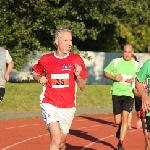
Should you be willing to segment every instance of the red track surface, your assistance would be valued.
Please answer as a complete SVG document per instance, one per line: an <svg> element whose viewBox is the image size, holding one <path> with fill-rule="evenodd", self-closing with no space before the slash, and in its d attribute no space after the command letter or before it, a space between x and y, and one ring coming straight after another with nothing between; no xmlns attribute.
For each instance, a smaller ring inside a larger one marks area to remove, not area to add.
<svg viewBox="0 0 150 150"><path fill-rule="evenodd" d="M113 116L111 115L85 115L81 116L76 116L73 122L72 127L70 131L70 133L67 138L67 149L65 150L116 150L117 140L115 137L115 133L117 129L117 128L113 123ZM37 118L33 119L21 119L5 121L1 121L0 124L0 150L48 150L49 146L49 135L44 124L42 119L40 118ZM132 129L128 131L128 132L124 141L124 146L125 150L143 150L144 148L144 137L141 129L136 130L136 117L134 114L132 122Z"/></svg>

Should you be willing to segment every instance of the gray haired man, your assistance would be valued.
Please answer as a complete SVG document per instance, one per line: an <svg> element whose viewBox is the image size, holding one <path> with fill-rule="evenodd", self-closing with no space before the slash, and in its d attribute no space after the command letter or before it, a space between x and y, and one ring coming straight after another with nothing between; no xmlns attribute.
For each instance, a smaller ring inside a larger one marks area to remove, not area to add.
<svg viewBox="0 0 150 150"><path fill-rule="evenodd" d="M54 38L54 42L56 49L56 52L44 55L39 59L38 63L33 66L33 78L43 85L43 91L40 96L42 112L43 119L50 134L50 146L49 150L66 150L66 139L73 121L75 110L76 112L76 98L77 86L82 90L84 90L86 85L86 80L88 76L84 62L81 57L77 54L71 53L70 51L72 47L72 34L70 30L65 28L60 28L55 31ZM44 73L47 76L43 76Z"/></svg>

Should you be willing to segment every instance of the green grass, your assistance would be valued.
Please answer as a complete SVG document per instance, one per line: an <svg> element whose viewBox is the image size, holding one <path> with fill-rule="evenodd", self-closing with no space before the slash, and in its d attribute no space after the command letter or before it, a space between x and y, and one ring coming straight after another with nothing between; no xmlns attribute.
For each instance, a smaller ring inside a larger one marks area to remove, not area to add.
<svg viewBox="0 0 150 150"><path fill-rule="evenodd" d="M41 85L37 83L7 83L6 86L6 91L4 99L0 105L0 112L16 111L17 112L37 111L40 110L39 101L39 97L42 90L42 85ZM77 97L77 108L107 108L112 106L111 100L111 96L109 93L110 89L110 85L87 85L85 90L84 91L80 91L78 88Z"/></svg>
<svg viewBox="0 0 150 150"><path fill-rule="evenodd" d="M110 85L87 85L85 90L84 91L78 90L77 95L77 108L107 108L112 106L112 104L110 92Z"/></svg>

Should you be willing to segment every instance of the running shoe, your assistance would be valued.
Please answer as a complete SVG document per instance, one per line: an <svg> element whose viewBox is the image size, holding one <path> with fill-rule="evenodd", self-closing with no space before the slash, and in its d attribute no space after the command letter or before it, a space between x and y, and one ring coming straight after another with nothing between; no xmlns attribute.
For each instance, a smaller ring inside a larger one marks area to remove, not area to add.
<svg viewBox="0 0 150 150"><path fill-rule="evenodd" d="M117 148L117 150L124 150L123 145L120 143L118 143Z"/></svg>

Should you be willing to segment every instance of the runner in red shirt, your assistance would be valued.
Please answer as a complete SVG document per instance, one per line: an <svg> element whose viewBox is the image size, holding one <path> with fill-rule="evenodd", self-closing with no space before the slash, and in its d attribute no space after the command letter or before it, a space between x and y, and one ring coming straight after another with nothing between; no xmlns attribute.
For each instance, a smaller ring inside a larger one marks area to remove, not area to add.
<svg viewBox="0 0 150 150"><path fill-rule="evenodd" d="M42 115L45 122L50 133L50 137L51 141L50 146L50 150L65 150L65 143L67 135L71 126L74 115L76 108L75 109L76 103L76 96L77 86L82 90L84 90L86 82L87 77L87 73L84 62L80 56L76 54L70 52L72 45L72 35L70 30L64 28L60 28L55 31L54 39L54 43L56 47L56 52L54 53L43 55L38 62L38 63L33 66L33 78L43 85L43 91L40 96L41 103L40 105L42 109Z"/></svg>

